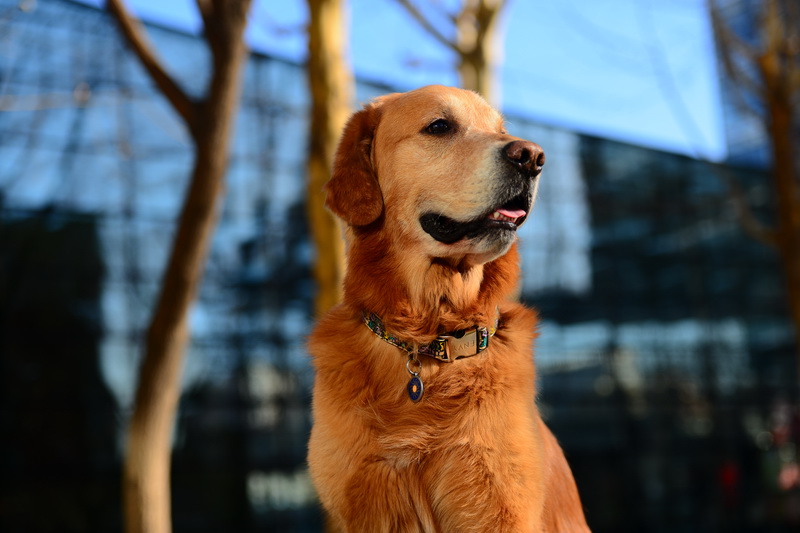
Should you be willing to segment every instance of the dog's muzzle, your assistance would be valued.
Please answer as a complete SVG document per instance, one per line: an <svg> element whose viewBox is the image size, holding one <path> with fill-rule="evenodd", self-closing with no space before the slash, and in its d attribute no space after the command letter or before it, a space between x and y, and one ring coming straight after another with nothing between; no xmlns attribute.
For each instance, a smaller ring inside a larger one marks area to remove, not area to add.
<svg viewBox="0 0 800 533"><path fill-rule="evenodd" d="M422 229L437 241L446 244L452 244L464 239L473 239L498 231L515 231L526 220L532 205L535 180L541 172L545 159L543 150L537 144L522 140L515 140L505 145L500 151L500 157L504 163L505 170L498 179L499 181L490 194L495 198L490 209L470 221L461 221L450 218L441 213L429 212L422 215L419 220Z"/></svg>

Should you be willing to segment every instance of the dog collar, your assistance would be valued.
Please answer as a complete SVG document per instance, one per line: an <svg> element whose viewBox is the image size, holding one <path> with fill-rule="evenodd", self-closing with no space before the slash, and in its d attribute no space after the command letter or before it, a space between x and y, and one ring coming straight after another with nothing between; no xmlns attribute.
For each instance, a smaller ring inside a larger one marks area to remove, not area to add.
<svg viewBox="0 0 800 533"><path fill-rule="evenodd" d="M403 341L387 331L381 319L374 313L362 312L363 323L375 334L386 342L409 353L419 353L444 362L450 362L479 354L488 347L490 337L494 335L498 327L499 317L496 319L493 327L482 327L478 326L468 329L451 332L440 335L431 343L422 345L417 345Z"/></svg>

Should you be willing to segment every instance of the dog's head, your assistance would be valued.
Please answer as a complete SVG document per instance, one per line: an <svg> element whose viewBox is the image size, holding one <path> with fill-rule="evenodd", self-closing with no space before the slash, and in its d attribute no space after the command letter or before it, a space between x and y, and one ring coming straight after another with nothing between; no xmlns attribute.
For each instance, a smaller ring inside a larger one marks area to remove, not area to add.
<svg viewBox="0 0 800 533"><path fill-rule="evenodd" d="M506 253L516 238L516 230L526 219L532 207L545 154L537 144L508 135L502 116L474 92L448 87L430 86L406 93L386 95L375 100L353 116L346 127L337 151L332 177L327 186L327 206L357 231L378 223L396 239L429 257L458 263L483 264Z"/></svg>

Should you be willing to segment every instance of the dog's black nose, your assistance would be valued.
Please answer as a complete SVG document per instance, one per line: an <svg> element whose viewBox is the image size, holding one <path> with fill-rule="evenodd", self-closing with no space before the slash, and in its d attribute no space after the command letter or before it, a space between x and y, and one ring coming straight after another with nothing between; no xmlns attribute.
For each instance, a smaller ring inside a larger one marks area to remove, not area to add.
<svg viewBox="0 0 800 533"><path fill-rule="evenodd" d="M545 156L542 148L533 142L521 140L515 140L506 145L503 149L503 153L504 157L525 174L532 178L538 175L541 171L545 161Z"/></svg>

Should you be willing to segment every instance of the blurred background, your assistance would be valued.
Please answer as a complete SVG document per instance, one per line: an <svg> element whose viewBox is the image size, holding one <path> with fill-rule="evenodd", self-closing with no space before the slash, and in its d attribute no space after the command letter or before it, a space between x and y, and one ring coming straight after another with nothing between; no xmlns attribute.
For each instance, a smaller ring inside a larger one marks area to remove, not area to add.
<svg viewBox="0 0 800 533"><path fill-rule="evenodd" d="M124 518L122 489L128 426L140 404L136 391L142 359L179 360L173 383L150 389L152 398L179 397L173 425L167 425L172 529L178 532L318 532L325 526L304 466L313 375L304 343L325 291L336 293L318 267L338 261L318 244L320 220L313 215L319 181L345 113L379 94L435 83L476 87L505 111L511 133L540 143L548 156L535 211L520 233L524 277L520 297L540 311L541 327L536 352L542 410L572 466L594 532L779 532L800 530L798 335L800 319L800 136L800 7L795 0L610 0L406 1L390 0L229 2L249 10L248 27L242 39L225 30L222 2L211 2L129 0L130 15L141 20L155 58L179 89L155 77L118 23L125 18L101 2L70 0L0 0L0 530L11 532L111 532L136 530ZM210 150L226 151L205 250L196 262L203 280L186 294L187 345L172 354L153 349L169 262L180 240L179 215L192 200L186 192L202 176ZM218 81L225 76L226 38L246 41L234 106L220 107L231 115L230 146L203 144ZM478 49L492 60L482 75L468 60ZM325 3L342 7L343 19L325 19ZM315 85L328 67L328 85Z"/></svg>

